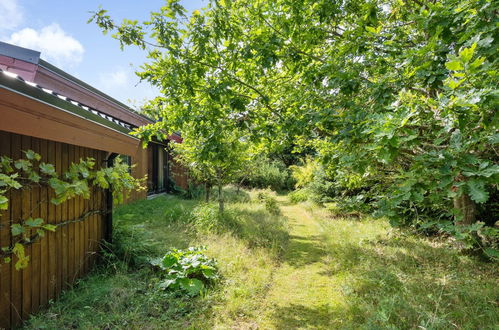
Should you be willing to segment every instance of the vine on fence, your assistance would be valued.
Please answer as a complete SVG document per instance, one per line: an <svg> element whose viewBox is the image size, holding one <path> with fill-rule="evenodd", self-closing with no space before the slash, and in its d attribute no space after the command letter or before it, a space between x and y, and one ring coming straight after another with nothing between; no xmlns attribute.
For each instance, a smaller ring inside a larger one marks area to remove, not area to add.
<svg viewBox="0 0 499 330"><path fill-rule="evenodd" d="M145 178L137 179L130 174L130 166L121 162L120 158L116 158L113 167L94 169L96 163L94 158L80 159L80 163L72 163L67 171L59 175L53 164L42 162L42 156L31 150L23 151L25 157L17 160L12 159L6 156L0 156L0 211L8 209L9 203L8 194L10 190L30 189L34 186L45 186L53 190L53 198L49 201L55 205L59 205L71 199L81 196L86 199L90 198L92 186L112 190L114 203L121 203L126 195L133 190L141 190L145 189L143 185ZM18 270L28 267L29 257L25 253L25 246L31 244L45 235L48 230L54 232L58 228L74 222L82 221L89 216L102 212L98 210L92 210L83 214L80 218L53 224L46 223L44 219L29 217L22 219L10 219L10 229L12 236L12 241L10 245L1 247L0 256L5 263L10 263L12 254L18 257L14 267ZM39 201L38 206L42 203L48 201Z"/></svg>

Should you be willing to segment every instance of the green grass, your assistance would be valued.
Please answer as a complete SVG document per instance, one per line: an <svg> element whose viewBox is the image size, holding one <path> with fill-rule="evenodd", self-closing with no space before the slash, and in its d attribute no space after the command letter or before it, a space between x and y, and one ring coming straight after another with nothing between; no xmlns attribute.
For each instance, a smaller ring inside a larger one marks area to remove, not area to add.
<svg viewBox="0 0 499 330"><path fill-rule="evenodd" d="M47 328L51 329L68 328L94 329L99 328L182 329L398 329L493 329L499 326L498 302L499 298L498 280L499 268L497 264L481 262L474 257L460 254L448 246L448 242L442 239L418 237L390 228L386 221L359 216L346 218L310 204L291 205L285 196L274 196L279 200L281 215L270 214L263 203L257 202L258 191L245 191L238 195L234 189L227 189L227 213L221 217L216 216L216 205L200 206L201 202L165 196L120 207L115 213L115 254L107 256L96 270L46 310L32 317L26 324L27 329ZM198 298L184 298L165 294L157 290L158 274L147 265L147 257L159 256L171 247L182 248L207 245L207 255L217 258L222 279L217 286Z"/></svg>

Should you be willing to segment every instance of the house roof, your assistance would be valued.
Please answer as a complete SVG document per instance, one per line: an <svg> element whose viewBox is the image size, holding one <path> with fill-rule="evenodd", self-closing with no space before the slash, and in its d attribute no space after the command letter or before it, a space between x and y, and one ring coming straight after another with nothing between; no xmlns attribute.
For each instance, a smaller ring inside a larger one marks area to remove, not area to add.
<svg viewBox="0 0 499 330"><path fill-rule="evenodd" d="M17 82L4 79L0 80L1 87L7 88L70 112L87 119L124 133L125 129L128 133L136 127L153 123L151 119L136 112L126 105L97 89L40 58L40 52L6 43L0 41L0 63L1 77L7 73L13 73ZM167 138L181 144L182 140L179 134L173 134Z"/></svg>
<svg viewBox="0 0 499 330"><path fill-rule="evenodd" d="M152 120L138 113L128 106L86 83L40 58L40 52L2 42L0 42L0 69L14 73L20 76L26 81L33 82L41 86L79 102L119 119L135 127L152 123Z"/></svg>
<svg viewBox="0 0 499 330"><path fill-rule="evenodd" d="M50 105L64 111L69 112L80 117L93 121L114 130L127 134L135 127L114 117L92 108L86 105L34 83L25 80L19 75L0 69L0 88L3 88Z"/></svg>

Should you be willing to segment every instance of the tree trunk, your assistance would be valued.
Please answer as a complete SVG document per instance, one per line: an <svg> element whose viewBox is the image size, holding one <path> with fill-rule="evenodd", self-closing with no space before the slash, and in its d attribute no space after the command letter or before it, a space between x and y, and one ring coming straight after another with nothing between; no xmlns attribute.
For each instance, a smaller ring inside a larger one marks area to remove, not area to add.
<svg viewBox="0 0 499 330"><path fill-rule="evenodd" d="M219 181L218 188L218 193L219 209L220 213L223 213L224 211L224 201L223 196L222 185Z"/></svg>
<svg viewBox="0 0 499 330"><path fill-rule="evenodd" d="M205 183L205 199L206 203L208 203L210 199L210 197L211 185L209 183Z"/></svg>
<svg viewBox="0 0 499 330"><path fill-rule="evenodd" d="M464 193L462 195L454 197L454 208L458 210L460 214L455 217L455 225L470 225L476 222L476 209L475 204L470 198L468 194Z"/></svg>
<svg viewBox="0 0 499 330"><path fill-rule="evenodd" d="M224 212L224 207L223 190L222 171L221 169L217 169L217 176L218 194L219 208L219 212L222 213Z"/></svg>

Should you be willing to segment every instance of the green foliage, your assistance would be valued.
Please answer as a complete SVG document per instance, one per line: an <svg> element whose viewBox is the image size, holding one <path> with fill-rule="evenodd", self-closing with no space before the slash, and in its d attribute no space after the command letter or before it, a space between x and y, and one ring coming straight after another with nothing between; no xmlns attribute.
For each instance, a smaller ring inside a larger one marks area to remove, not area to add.
<svg viewBox="0 0 499 330"><path fill-rule="evenodd" d="M223 218L219 211L214 204L208 203L197 205L193 210L190 215L190 220L193 225L197 231L202 232L216 232L221 230L223 226Z"/></svg>
<svg viewBox="0 0 499 330"><path fill-rule="evenodd" d="M182 198L189 199L198 199L202 197L203 193L203 186L195 183L189 182L187 190L186 190L181 193Z"/></svg>
<svg viewBox="0 0 499 330"><path fill-rule="evenodd" d="M243 320L257 316L262 301L266 296L278 263L277 258L281 250L278 246L285 246L287 239L283 220L279 217L270 216L259 203L227 203L226 217L232 213L239 223L237 234L229 232L196 234L187 218L190 212L200 201L183 199L178 196L162 195L150 200L142 200L114 208L113 219L113 245L106 249L104 261L93 266L92 271L71 290L67 290L44 310L30 317L23 327L27 329L64 329L73 327L88 328L162 328L175 329L188 327L197 329L220 328L240 324L235 320ZM217 267L220 278L213 287L195 298L181 292L170 292L157 289L165 273L150 266L150 259L163 256L165 252L173 248L185 250L191 246L206 246L208 250L204 254L219 261ZM180 216L166 216L174 213ZM240 191L247 194L252 192Z"/></svg>
<svg viewBox="0 0 499 330"><path fill-rule="evenodd" d="M149 128L145 135L153 135L166 128L200 132L201 154L220 152L223 161L231 162L236 153L224 143L243 143L266 146L271 150L281 150L293 144L295 152L312 149L327 178L318 188L328 192L328 198L361 199L395 224L409 224L434 220L458 220L468 206L452 202L464 195L470 197L473 204L485 205L498 190L499 166L497 162L498 91L497 30L497 0L387 1L366 0L350 1L281 0L257 2L248 0L221 1L211 0L205 10L190 15L175 1L171 1L142 24L117 24L101 9L92 19L106 32L111 30L122 44L134 44L148 51L149 61L138 75L161 89L165 94L150 103L150 108L160 109L162 122ZM306 165L298 180L298 188L311 183L312 165ZM312 198L321 201L321 194L312 193ZM234 162L234 168L240 168L241 162Z"/></svg>
<svg viewBox="0 0 499 330"><path fill-rule="evenodd" d="M481 222L477 222L471 225L466 225L456 226L450 221L431 222L425 222L420 225L418 229L421 231L426 231L437 230L450 235L459 243L461 248L470 251L478 251L494 261L499 261L499 229L497 228L485 226L485 223Z"/></svg>
<svg viewBox="0 0 499 330"><path fill-rule="evenodd" d="M236 180L244 186L250 188L269 188L275 191L280 191L292 189L294 180L290 176L289 170L286 168L285 164L280 161L270 160L264 157L258 157L251 160L244 170Z"/></svg>
<svg viewBox="0 0 499 330"><path fill-rule="evenodd" d="M88 199L90 195L90 186L94 185L106 189L112 189L115 204L122 202L123 196L132 190L144 189L141 185L144 179L136 179L131 176L128 165L121 163L118 158L113 167L94 170L95 162L94 158L80 159L80 163L71 163L67 172L59 175L55 170L54 165L41 162L42 157L32 150L24 151L25 159L13 160L5 156L0 156L0 210L8 209L9 203L6 193L11 189L29 189L36 184L50 187L54 192L55 197L49 202L58 205L78 196ZM54 231L60 226L66 225L64 221L57 225L46 224L42 218L34 218L29 217L11 225L10 229L13 239L10 246L3 246L1 255L5 261L11 261L9 255L13 254L17 256L16 269L26 268L30 257L25 255L24 244L30 244L44 236L46 231Z"/></svg>
<svg viewBox="0 0 499 330"><path fill-rule="evenodd" d="M300 166L296 165L291 166L290 169L293 177L296 181L296 185L295 183L296 188L304 188L308 186L313 182L315 177L317 176L317 172L321 170L320 165L317 160L315 160L309 157L305 160L304 164Z"/></svg>
<svg viewBox="0 0 499 330"><path fill-rule="evenodd" d="M173 249L165 254L161 259L152 261L152 264L157 266L165 272L164 278L159 285L159 289L174 291L180 291L192 296L196 296L202 293L207 285L212 284L218 277L217 265L216 260L209 258L202 253L207 249L204 247L191 247L185 250Z"/></svg>
<svg viewBox="0 0 499 330"><path fill-rule="evenodd" d="M276 215L280 214L280 209L277 202L276 198L269 193L265 192L266 191L262 191L257 194L257 196L258 200L264 204L267 211L271 214Z"/></svg>
<svg viewBox="0 0 499 330"><path fill-rule="evenodd" d="M310 193L307 189L298 189L289 193L288 196L291 202L295 204L298 203L307 201L309 199Z"/></svg>

